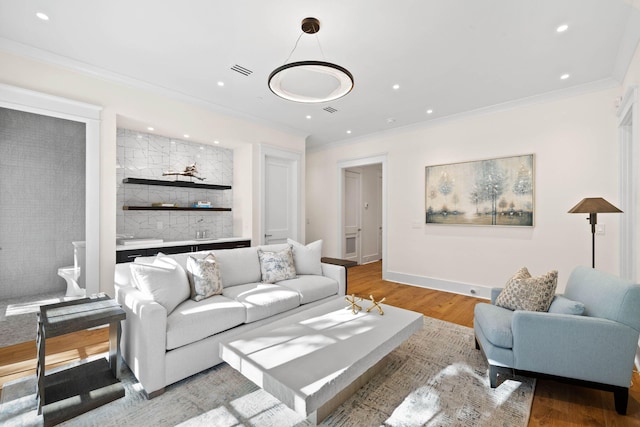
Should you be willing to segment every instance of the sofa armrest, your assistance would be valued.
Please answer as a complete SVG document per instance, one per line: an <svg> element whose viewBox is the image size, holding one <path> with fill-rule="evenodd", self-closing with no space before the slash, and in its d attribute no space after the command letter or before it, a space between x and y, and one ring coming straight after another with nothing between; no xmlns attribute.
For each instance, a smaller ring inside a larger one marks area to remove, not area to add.
<svg viewBox="0 0 640 427"><path fill-rule="evenodd" d="M346 295L346 285L347 281L346 274L346 268L342 266L331 264L321 263L322 271L323 276L330 278L338 282L338 295Z"/></svg>
<svg viewBox="0 0 640 427"><path fill-rule="evenodd" d="M126 318L123 322L121 345L123 358L141 384L148 396L163 389L165 385L165 363L167 312L162 305L152 300L136 288L115 284L116 299L126 313Z"/></svg>
<svg viewBox="0 0 640 427"><path fill-rule="evenodd" d="M625 387L629 387L638 340L638 332L627 325L606 319L571 315L541 312L515 311L512 318L513 346L515 368L530 371Z"/></svg>

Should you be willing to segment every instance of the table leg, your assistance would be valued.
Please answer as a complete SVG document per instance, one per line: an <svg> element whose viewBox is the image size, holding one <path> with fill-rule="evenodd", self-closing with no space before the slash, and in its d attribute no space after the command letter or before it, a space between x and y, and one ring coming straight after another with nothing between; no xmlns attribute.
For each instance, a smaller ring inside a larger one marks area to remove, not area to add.
<svg viewBox="0 0 640 427"><path fill-rule="evenodd" d="M37 377L37 394L36 392L38 414L42 414L42 408L44 404L45 378L45 345L46 339L42 322L38 314L37 337L37 367L36 371Z"/></svg>
<svg viewBox="0 0 640 427"><path fill-rule="evenodd" d="M120 321L109 323L109 364L112 372L115 378L118 379L120 378L120 365L119 348L121 333L121 326Z"/></svg>

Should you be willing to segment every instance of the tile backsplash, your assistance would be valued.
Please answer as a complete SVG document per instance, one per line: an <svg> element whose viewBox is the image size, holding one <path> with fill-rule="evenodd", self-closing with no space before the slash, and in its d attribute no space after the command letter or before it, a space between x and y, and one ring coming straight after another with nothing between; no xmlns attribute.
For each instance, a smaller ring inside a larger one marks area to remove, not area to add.
<svg viewBox="0 0 640 427"><path fill-rule="evenodd" d="M232 208L233 190L210 190L182 187L169 187L134 184L123 184L123 178L141 178L172 181L177 179L173 176L163 176L163 172L170 170L176 172L183 171L186 166L196 163L199 177L206 178L203 182L191 177L194 182L232 186L233 168L233 151L228 149L119 128L117 132L117 234L139 237L161 238L166 241L194 239L197 231L205 231L208 238L224 238L233 236L233 221L232 212L198 211L125 211L122 206L149 206L154 203L176 203L182 207L186 207L198 201L209 201L215 207ZM188 181L191 178L180 176L177 180Z"/></svg>

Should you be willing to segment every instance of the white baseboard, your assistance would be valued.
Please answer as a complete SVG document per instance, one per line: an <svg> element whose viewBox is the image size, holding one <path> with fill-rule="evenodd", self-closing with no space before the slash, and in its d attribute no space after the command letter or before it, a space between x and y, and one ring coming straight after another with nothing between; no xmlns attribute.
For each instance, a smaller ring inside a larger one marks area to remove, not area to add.
<svg viewBox="0 0 640 427"><path fill-rule="evenodd" d="M491 288L474 284L463 283L421 276L412 275L391 271L383 272L383 279L386 280L414 286L437 290L480 298L486 299L490 299L491 295Z"/></svg>

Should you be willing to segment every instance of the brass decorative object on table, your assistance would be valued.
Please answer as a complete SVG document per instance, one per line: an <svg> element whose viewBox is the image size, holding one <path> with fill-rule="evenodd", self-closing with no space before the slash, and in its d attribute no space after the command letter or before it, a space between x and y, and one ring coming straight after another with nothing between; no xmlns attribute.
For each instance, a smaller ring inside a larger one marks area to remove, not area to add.
<svg viewBox="0 0 640 427"><path fill-rule="evenodd" d="M358 313L358 312L362 310L361 306L357 304L357 302L362 300L362 297L358 300L354 293L350 296L345 296L345 300L351 305L345 308L350 309L351 309L354 315Z"/></svg>
<svg viewBox="0 0 640 427"><path fill-rule="evenodd" d="M371 303L372 301L372 306L366 309L367 314L370 311L375 308L379 311L380 315L384 315L384 311L380 305L381 304L385 301L386 297L384 297L380 300L379 301L375 301L374 297L370 294Z"/></svg>

